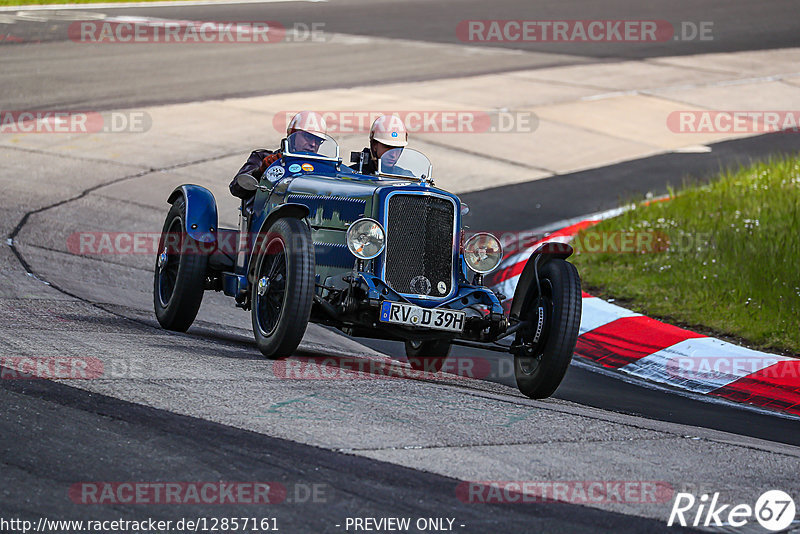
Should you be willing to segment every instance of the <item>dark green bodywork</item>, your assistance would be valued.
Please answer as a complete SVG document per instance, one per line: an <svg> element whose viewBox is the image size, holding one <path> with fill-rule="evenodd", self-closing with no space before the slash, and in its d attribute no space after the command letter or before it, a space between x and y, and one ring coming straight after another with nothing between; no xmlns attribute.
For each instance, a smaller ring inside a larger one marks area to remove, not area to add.
<svg viewBox="0 0 800 534"><path fill-rule="evenodd" d="M309 209L308 221L312 230L312 236L315 246L318 282L322 283L332 279L340 279L342 274L353 269L355 259L346 247L346 231L350 224L363 217L379 220L379 190L383 188L397 189L406 186L415 186L414 182L399 180L374 179L351 173L342 172L332 176L309 174L304 174L282 179L270 193L261 193L256 199L257 210L260 201L266 203L264 212L268 213L280 205L289 203L306 205Z"/></svg>

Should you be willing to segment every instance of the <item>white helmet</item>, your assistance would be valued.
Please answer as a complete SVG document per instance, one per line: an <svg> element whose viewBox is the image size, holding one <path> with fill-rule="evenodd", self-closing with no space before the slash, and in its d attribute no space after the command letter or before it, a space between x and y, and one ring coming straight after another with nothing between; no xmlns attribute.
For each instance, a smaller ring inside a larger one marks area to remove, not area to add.
<svg viewBox="0 0 800 534"><path fill-rule="evenodd" d="M299 131L304 131L316 135L327 135L327 125L322 115L313 111L301 111L294 115L287 128L287 135Z"/></svg>
<svg viewBox="0 0 800 534"><path fill-rule="evenodd" d="M402 120L396 115L382 115L373 122L370 132L370 140L375 140L388 146L397 147L405 147L408 143L408 135L407 130Z"/></svg>

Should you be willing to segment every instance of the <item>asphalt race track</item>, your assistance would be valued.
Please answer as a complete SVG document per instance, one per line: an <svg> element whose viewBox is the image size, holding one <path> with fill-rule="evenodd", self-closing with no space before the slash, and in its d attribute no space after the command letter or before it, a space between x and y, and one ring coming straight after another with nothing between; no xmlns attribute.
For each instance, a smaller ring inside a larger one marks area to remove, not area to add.
<svg viewBox="0 0 800 534"><path fill-rule="evenodd" d="M325 38L331 41L327 47L315 47L304 43L275 45L265 53L263 47L241 43L213 48L133 46L110 47L89 43L66 44L69 24L89 18L90 9L45 16L36 12L18 21L8 31L24 42L42 42L39 46L15 46L4 48L4 75L0 81L4 104L10 109L46 109L55 105L60 109L104 109L336 87L349 87L362 84L425 80L530 68L700 53L757 50L796 46L798 33L792 15L797 6L790 0L776 0L756 3L719 0L704 2L701 9L695 2L662 0L639 5L623 0L601 2L575 1L526 2L519 0L500 0L487 7L485 2L449 0L408 2L350 0L320 3L297 2L172 8L145 8L105 10L115 16L138 16L177 20L240 21L276 21L289 28L297 24L324 23ZM596 43L590 47L574 43L493 43L470 53L452 29L463 19L515 19L636 19L699 22L713 21L714 41L672 41L651 43ZM434 43L444 45L432 53L423 53ZM267 72L276 64L281 64L280 75ZM38 69L26 68L33 63Z"/></svg>
<svg viewBox="0 0 800 534"><path fill-rule="evenodd" d="M107 373L90 380L21 380L0 362L0 520L156 520L252 518L273 520L281 532L360 532L347 519L399 517L442 520L411 532L653 532L682 530L666 526L676 492L720 494L721 502L751 504L766 490L783 489L800 505L800 433L797 419L699 399L641 382L624 381L586 365L573 365L553 399L530 401L515 389L506 357L457 347L452 355L485 362L492 371L482 380L462 376L309 380L287 380L254 346L249 316L220 294L207 293L196 323L185 335L161 330L152 313L152 256L88 257L64 249L69 237L82 230L159 232L166 210L164 183L195 182L225 184L251 146L235 136L226 144L190 143L178 128L167 147L119 143L136 153L104 158L52 135L32 145L0 138L0 230L6 243L0 248L0 357L67 357L101 362ZM800 46L795 2L665 1L638 4L627 1L522 2L343 0L339 1L92 9L0 13L0 49L0 110L104 110L196 102L190 113L204 113L205 100L406 82L426 83L475 75L701 54L780 49ZM510 231L547 228L649 194L660 195L687 176L703 181L720 169L800 150L800 135L771 134L712 143L708 152L671 152L462 194L471 209L471 227ZM259 45L180 46L148 44L108 46L69 42L67 27L94 14L177 20L323 22L326 42ZM459 41L453 30L462 19L648 19L715 23L712 42L602 43L589 47L572 43L495 43L479 46ZM180 483L187 487L222 481L278 488L269 504L249 504L247 497L211 505L188 502L169 504L115 498L94 504L89 490L99 485ZM588 499L575 494L549 502L486 502L465 492L464 481L531 481L575 487L593 482L651 484L666 490L652 499L642 497ZM399 343L351 338L311 325L297 356L372 362L391 354L398 369L407 369ZM235 201L219 196L221 223L233 224ZM718 532L765 532L754 520L744 527L698 528ZM176 123L193 130L192 115L174 114ZM77 528L46 527L41 532L79 532ZM19 531L0 522L1 532Z"/></svg>

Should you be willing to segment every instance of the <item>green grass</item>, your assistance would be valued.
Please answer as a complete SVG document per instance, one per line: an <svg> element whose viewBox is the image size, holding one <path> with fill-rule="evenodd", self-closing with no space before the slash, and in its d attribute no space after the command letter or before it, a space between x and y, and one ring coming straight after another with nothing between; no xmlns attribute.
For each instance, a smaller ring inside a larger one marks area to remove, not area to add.
<svg viewBox="0 0 800 534"><path fill-rule="evenodd" d="M616 298L632 309L679 324L698 327L744 340L752 347L800 354L800 155L783 159L774 159L732 172L724 172L709 184L702 186L685 185L678 193L671 190L670 200L637 206L618 217L604 221L576 235L574 261L587 288L600 296ZM618 232L652 239L653 247L643 240L639 253L595 252L600 236L614 236Z"/></svg>

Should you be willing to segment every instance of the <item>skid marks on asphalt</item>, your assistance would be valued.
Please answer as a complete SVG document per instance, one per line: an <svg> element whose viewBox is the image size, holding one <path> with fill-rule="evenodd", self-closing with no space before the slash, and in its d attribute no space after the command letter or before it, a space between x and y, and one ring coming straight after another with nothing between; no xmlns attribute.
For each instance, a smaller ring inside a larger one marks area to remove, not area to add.
<svg viewBox="0 0 800 534"><path fill-rule="evenodd" d="M434 413L444 421L455 422L462 419L466 422L484 418L488 427L508 428L532 418L537 412L528 406L510 406L505 403L497 403L471 396L466 399L462 396L444 397L437 388L429 392L410 395L406 392L374 391L344 395L334 390L329 393L316 393L294 397L270 404L257 418L276 418L300 420L331 421L350 421L354 414L364 413L364 407L372 404L397 408L384 411L381 417L387 422L413 424L417 418L416 414L424 412Z"/></svg>
<svg viewBox="0 0 800 534"><path fill-rule="evenodd" d="M48 41L66 39L69 34L68 30L71 23L78 21L86 21L103 20L107 18L107 14L89 11L75 11L71 10L63 11L56 10L52 11L22 11L0 13L0 44L23 43L35 43L44 40Z"/></svg>

